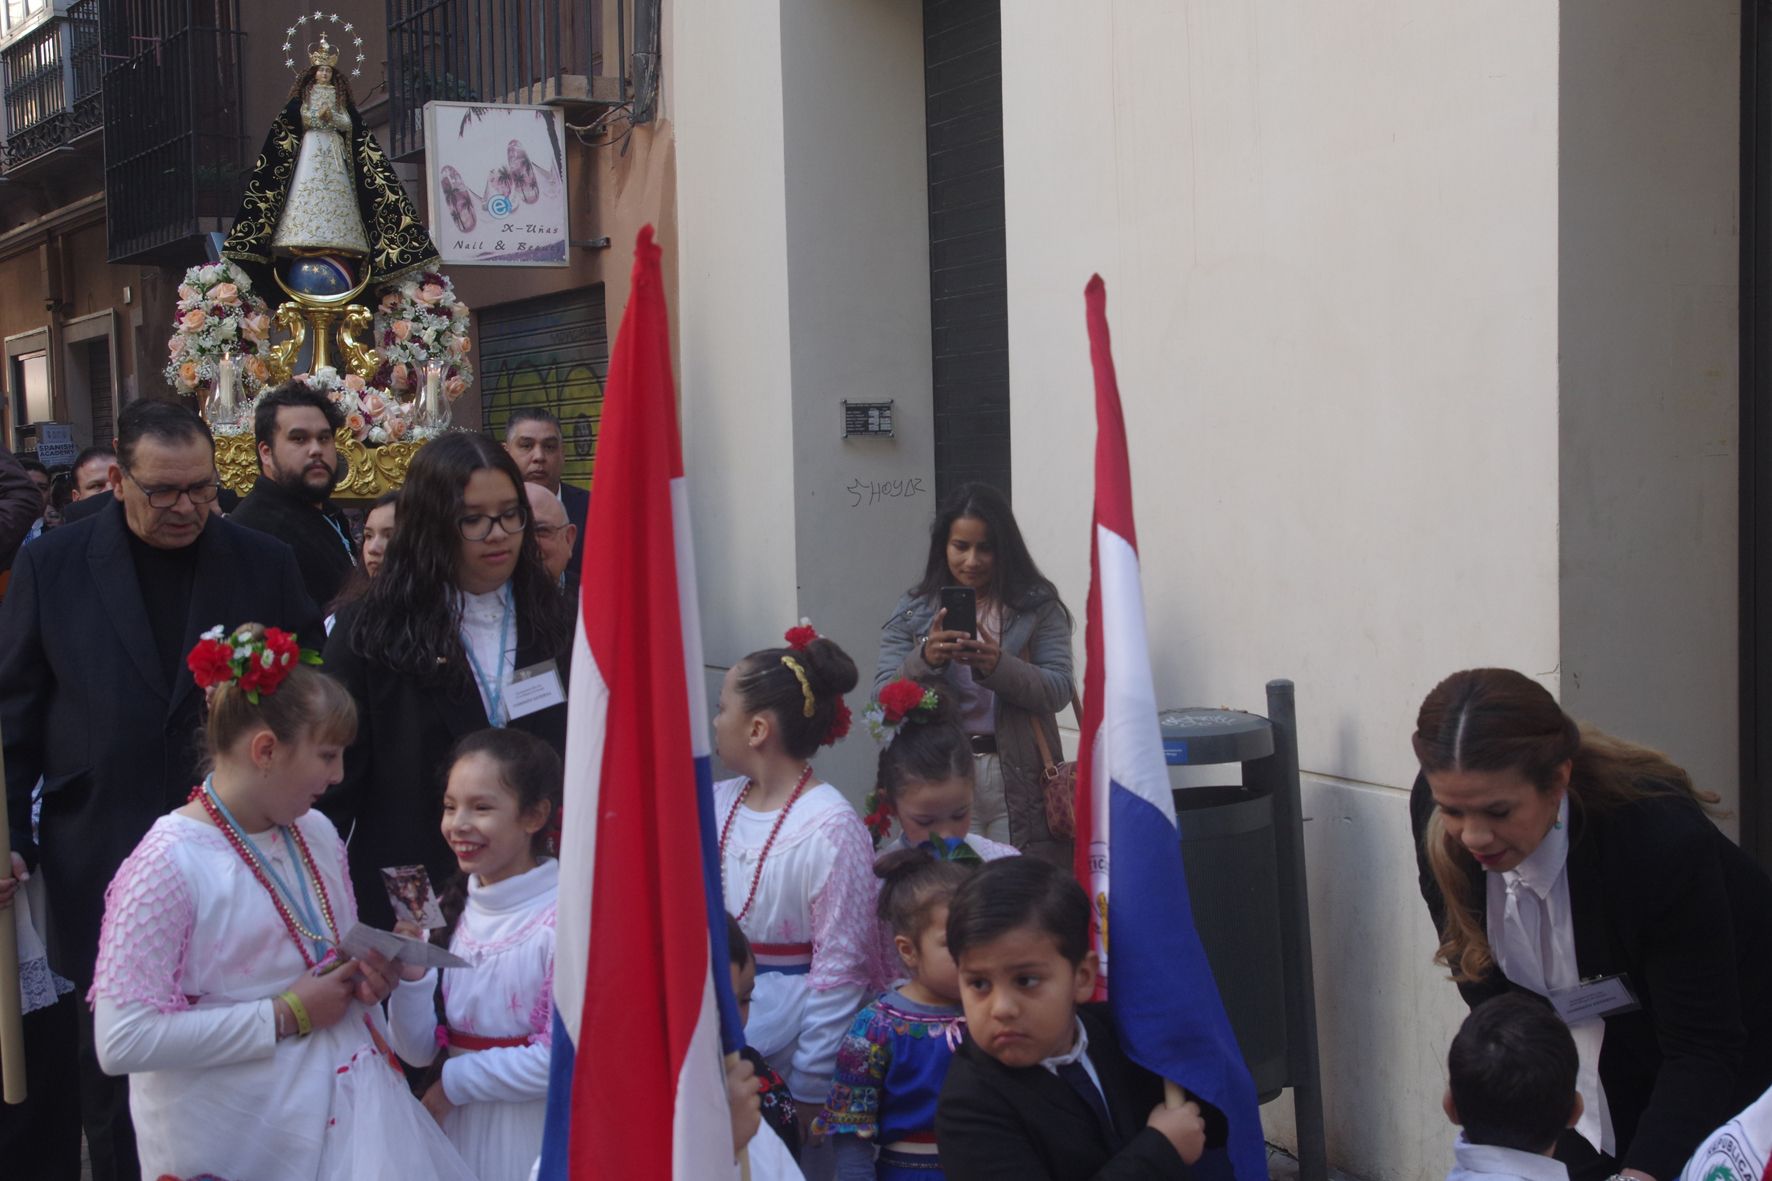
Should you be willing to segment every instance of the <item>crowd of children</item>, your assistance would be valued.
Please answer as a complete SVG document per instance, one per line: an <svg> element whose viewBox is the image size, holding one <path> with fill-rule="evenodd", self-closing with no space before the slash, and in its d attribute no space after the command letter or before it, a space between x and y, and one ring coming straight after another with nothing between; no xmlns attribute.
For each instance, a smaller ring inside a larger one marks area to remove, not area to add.
<svg viewBox="0 0 1772 1181"><path fill-rule="evenodd" d="M251 624L206 636L190 666L210 695L206 740L211 771L185 806L158 821L111 882L92 998L99 1055L107 1071L132 1075L131 1106L145 1176L297 1179L402 1176L519 1181L532 1175L542 1136L548 1087L562 763L548 743L514 728L473 732L450 753L438 820L460 874L442 893L440 930L404 916L395 932L448 949L442 968L349 947L358 909L340 835L312 805L341 777L357 709L341 684L309 668L291 636ZM814 771L812 756L851 728L843 697L858 682L854 662L834 643L799 627L784 646L751 653L725 675L714 725L715 751L736 776L714 786L731 974L749 1044L728 1075L735 1143L754 1147L754 1175L872 1181L1182 1177L1227 1134L1216 1110L1173 1098L1123 1050L1106 1007L1090 1003L1098 975L1089 898L1066 871L971 832L974 752L944 692L908 680L887 684L865 718L881 747L876 782L877 852L857 811ZM1460 1127L1452 1181L1568 1181L1551 1149L1584 1110L1570 1030L1544 1003L1512 993L1478 1006L1451 1045L1445 1112Z"/></svg>

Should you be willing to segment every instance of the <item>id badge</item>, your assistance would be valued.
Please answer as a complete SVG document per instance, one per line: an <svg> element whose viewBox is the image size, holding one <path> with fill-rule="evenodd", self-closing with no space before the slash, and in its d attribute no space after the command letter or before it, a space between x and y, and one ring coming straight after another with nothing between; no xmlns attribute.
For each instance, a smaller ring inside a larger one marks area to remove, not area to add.
<svg viewBox="0 0 1772 1181"><path fill-rule="evenodd" d="M1626 973L1588 979L1575 987L1551 992L1549 999L1559 1015L1567 1025L1638 1011L1642 1007L1630 987Z"/></svg>
<svg viewBox="0 0 1772 1181"><path fill-rule="evenodd" d="M513 720L565 702L565 695L556 662L550 659L515 671L505 689L504 701L507 720Z"/></svg>

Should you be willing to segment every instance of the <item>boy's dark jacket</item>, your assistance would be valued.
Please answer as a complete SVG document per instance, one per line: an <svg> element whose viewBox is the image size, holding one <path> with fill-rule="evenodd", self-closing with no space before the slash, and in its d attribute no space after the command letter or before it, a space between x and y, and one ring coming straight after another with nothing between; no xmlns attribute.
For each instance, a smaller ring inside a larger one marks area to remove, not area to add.
<svg viewBox="0 0 1772 1181"><path fill-rule="evenodd" d="M1104 1004L1078 1007L1088 1038L1088 1057L1098 1074L1122 1144L1113 1152L1088 1105L1068 1084L1043 1067L1010 1068L996 1061L968 1037L956 1053L941 1093L936 1122L941 1162L948 1181L1150 1181L1189 1178L1189 1169L1168 1139L1146 1125L1151 1111L1164 1100L1161 1080L1130 1061L1121 1049ZM1217 1111L1206 1109L1208 1145L1224 1144L1224 1121Z"/></svg>

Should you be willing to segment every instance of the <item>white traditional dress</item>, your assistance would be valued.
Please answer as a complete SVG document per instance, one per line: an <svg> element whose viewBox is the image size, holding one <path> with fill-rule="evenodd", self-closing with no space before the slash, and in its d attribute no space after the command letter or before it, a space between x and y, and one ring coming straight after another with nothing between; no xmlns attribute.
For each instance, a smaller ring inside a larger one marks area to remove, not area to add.
<svg viewBox="0 0 1772 1181"><path fill-rule="evenodd" d="M450 943L451 951L469 961L473 968L443 971L444 1025L439 1028L435 1002L436 970L415 982L401 982L388 1001L392 1040L396 1053L413 1065L430 1064L441 1042L448 1041L450 1055L441 1073L444 1093L455 1106L442 1127L482 1181L524 1181L541 1148L549 1070L558 862L548 859L530 871L485 887L470 877L467 902Z"/></svg>
<svg viewBox="0 0 1772 1181"><path fill-rule="evenodd" d="M350 117L333 85L316 82L306 91L300 109L303 132L298 156L272 244L280 252L337 250L362 257L369 253L367 236L360 212L349 152Z"/></svg>
<svg viewBox="0 0 1772 1181"><path fill-rule="evenodd" d="M871 843L856 811L837 789L824 783L808 786L783 819L780 811L756 812L736 802L747 780L740 777L715 784L715 810L725 834L721 850L725 902L750 941L757 965L757 979L745 1038L782 1076L796 1101L823 1102L829 1091L839 1045L855 1014L869 998L876 957L875 884ZM765 859L762 851L779 819L781 823ZM749 912L738 917L754 884Z"/></svg>
<svg viewBox="0 0 1772 1181"><path fill-rule="evenodd" d="M143 1175L187 1178L207 1174L236 1181L331 1181L374 1176L422 1176L474 1181L465 1163L409 1091L386 1046L380 1009L352 1001L344 1018L305 1037L276 1038L273 998L309 969L270 896L221 830L176 812L160 818L122 865L108 889L92 995L99 1061L110 1074L130 1074L130 1103ZM310 811L298 821L341 933L356 923L356 906L338 833L321 813ZM248 837L260 857L290 883L305 880L276 828Z"/></svg>

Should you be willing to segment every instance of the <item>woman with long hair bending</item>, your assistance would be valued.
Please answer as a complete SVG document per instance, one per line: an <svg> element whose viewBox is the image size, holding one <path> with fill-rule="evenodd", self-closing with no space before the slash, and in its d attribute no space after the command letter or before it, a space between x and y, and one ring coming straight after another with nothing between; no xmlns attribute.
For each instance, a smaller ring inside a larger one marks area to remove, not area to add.
<svg viewBox="0 0 1772 1181"><path fill-rule="evenodd" d="M1006 498L989 484L973 483L960 486L943 503L931 526L925 569L919 582L902 596L884 627L873 687L875 695L895 678L941 683L957 703L962 725L971 740L976 772L971 831L1063 865L1070 864L1071 843L1049 831L1045 810L1041 739L1050 753L1062 751L1055 714L1072 701L1071 617L1054 586L1033 561ZM977 635L949 628L939 600L945 586L969 587L976 593Z"/></svg>
<svg viewBox="0 0 1772 1181"><path fill-rule="evenodd" d="M360 600L343 607L325 648L326 670L344 681L359 706L359 731L346 759L344 780L319 805L350 837L351 868L364 920L387 929L395 920L378 872L383 867L423 864L435 884L454 875L457 860L434 823L449 753L460 738L491 725L521 728L563 752L565 733L564 693L570 622L528 527L529 512L520 474L505 450L481 435L448 433L423 447L411 464L401 497L399 523L379 573Z"/></svg>
<svg viewBox="0 0 1772 1181"><path fill-rule="evenodd" d="M1446 966L1470 1005L1514 989L1536 994L1562 1014L1577 1042L1585 1112L1556 1148L1575 1181L1614 1177L1671 1181L1703 1138L1772 1082L1772 880L1711 823L1717 800L1663 755L1573 721L1542 686L1511 669L1474 669L1453 674L1427 695L1412 742L1422 769L1410 800L1421 887L1441 940L1435 961Z"/></svg>

